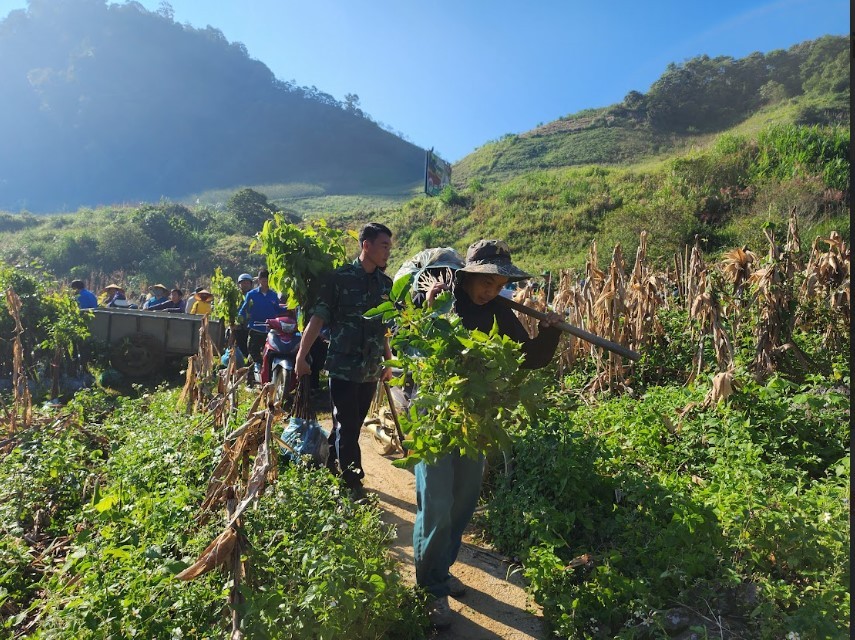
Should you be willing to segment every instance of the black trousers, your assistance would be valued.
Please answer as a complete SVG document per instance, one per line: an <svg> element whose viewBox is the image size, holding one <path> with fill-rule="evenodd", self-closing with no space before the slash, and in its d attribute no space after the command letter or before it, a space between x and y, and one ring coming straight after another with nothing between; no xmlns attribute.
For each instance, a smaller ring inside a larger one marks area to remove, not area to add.
<svg viewBox="0 0 855 640"><path fill-rule="evenodd" d="M248 354L252 359L254 363L260 365L262 361L262 353L267 336L267 334L254 331L250 331L248 341Z"/></svg>
<svg viewBox="0 0 855 640"><path fill-rule="evenodd" d="M235 344L245 358L248 356L248 350L247 346L249 333L248 329L242 327L238 327L233 330L233 334L235 339Z"/></svg>
<svg viewBox="0 0 855 640"><path fill-rule="evenodd" d="M378 384L377 381L363 382L355 382L331 377L329 381L332 410L333 426L329 438L330 450L328 465L335 472L335 460L337 460L343 480L349 484L357 482L363 478L365 474L361 466L361 454L359 439L362 424L370 408Z"/></svg>

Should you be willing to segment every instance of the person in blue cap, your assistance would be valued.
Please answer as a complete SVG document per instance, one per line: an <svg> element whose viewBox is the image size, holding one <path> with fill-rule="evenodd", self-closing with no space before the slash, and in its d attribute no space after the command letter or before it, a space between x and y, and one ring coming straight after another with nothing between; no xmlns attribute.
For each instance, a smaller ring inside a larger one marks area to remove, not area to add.
<svg viewBox="0 0 855 640"><path fill-rule="evenodd" d="M249 331L245 323L245 319L238 316L237 321L239 323L230 328L234 336L234 344L244 357L248 354L248 347ZM244 298L253 288L253 277L248 273L243 273L238 276L237 283Z"/></svg>
<svg viewBox="0 0 855 640"><path fill-rule="evenodd" d="M259 370L262 362L262 351L267 335L266 328L262 330L261 326L266 320L277 317L279 313L279 298L277 293L269 287L269 271L264 267L258 274L258 286L247 293L243 304L237 313L240 321L249 331L247 349L256 369ZM253 376L248 376L248 382L250 386L254 383Z"/></svg>

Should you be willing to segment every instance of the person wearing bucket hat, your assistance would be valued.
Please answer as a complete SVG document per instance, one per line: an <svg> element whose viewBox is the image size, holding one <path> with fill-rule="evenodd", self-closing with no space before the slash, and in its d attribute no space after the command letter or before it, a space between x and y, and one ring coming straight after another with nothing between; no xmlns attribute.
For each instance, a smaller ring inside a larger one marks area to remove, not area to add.
<svg viewBox="0 0 855 640"><path fill-rule="evenodd" d="M102 294L104 307L113 308L130 308L131 304L127 300L125 295L124 288L116 284L110 284L103 288Z"/></svg>
<svg viewBox="0 0 855 640"><path fill-rule="evenodd" d="M484 458L474 459L452 452L432 464L418 463L415 467L417 507L413 536L414 558L417 584L434 598L428 608L430 618L436 627L447 627L452 620L447 596L460 597L465 593L465 585L450 573L462 543L462 534L473 514L480 495ZM465 266L457 270L452 288L455 311L466 328L489 332L495 322L499 331L521 344L525 359L521 367L528 369L541 368L549 363L557 348L561 332L555 325L562 320L560 315L551 312L541 324L538 336L531 338L512 310L496 299L507 283L528 279L530 275L512 263L510 249L505 242L498 240L481 240L468 247ZM427 294L427 304L432 304L440 290L450 287L438 282Z"/></svg>
<svg viewBox="0 0 855 640"><path fill-rule="evenodd" d="M143 306L143 309L149 310L154 306L168 301L170 297L168 297L170 289L164 285L159 283L148 288L152 295L146 301Z"/></svg>

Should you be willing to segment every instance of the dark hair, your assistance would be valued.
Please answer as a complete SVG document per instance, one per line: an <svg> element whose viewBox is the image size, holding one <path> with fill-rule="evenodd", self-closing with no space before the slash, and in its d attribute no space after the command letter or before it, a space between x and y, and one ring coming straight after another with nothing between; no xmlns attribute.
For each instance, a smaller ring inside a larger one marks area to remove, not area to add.
<svg viewBox="0 0 855 640"><path fill-rule="evenodd" d="M363 227L359 235L359 239L360 247L365 240L373 241L379 234L387 234L391 239L392 235L391 230L383 224L375 222L370 222Z"/></svg>
<svg viewBox="0 0 855 640"><path fill-rule="evenodd" d="M83 281L79 279L74 279L76 280L72 280L70 286L74 289L81 289L81 290L85 288L85 285Z"/></svg>
<svg viewBox="0 0 855 640"><path fill-rule="evenodd" d="M183 296L183 291L177 288L173 288L170 293L177 293L181 296Z"/></svg>
<svg viewBox="0 0 855 640"><path fill-rule="evenodd" d="M264 268L263 268L259 270L258 275L259 278L265 277L265 278L269 277L269 273L268 269Z"/></svg>
<svg viewBox="0 0 855 640"><path fill-rule="evenodd" d="M203 290L204 290L204 286L199 286L194 289L194 293L197 293Z"/></svg>

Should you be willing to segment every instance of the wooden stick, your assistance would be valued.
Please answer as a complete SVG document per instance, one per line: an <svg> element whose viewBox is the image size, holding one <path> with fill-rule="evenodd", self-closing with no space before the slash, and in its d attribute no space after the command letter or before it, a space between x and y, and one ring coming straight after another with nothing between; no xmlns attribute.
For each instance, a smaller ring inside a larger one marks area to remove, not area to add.
<svg viewBox="0 0 855 640"><path fill-rule="evenodd" d="M586 341L634 361L640 360L641 354L612 341L606 339L564 322L560 322L554 325L561 330L571 334ZM536 310L517 302L499 295L497 299L506 305L515 310L543 321L547 318L547 314Z"/></svg>
<svg viewBox="0 0 855 640"><path fill-rule="evenodd" d="M390 407L391 412L396 429L400 447L402 452L406 453L403 448L404 435L400 424L394 400L389 383L383 380L383 384Z"/></svg>

